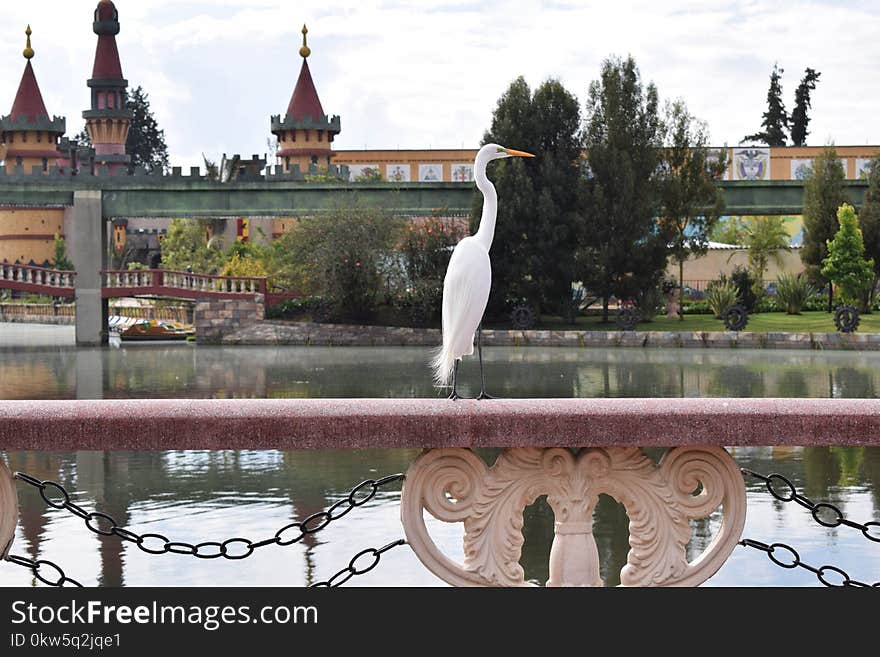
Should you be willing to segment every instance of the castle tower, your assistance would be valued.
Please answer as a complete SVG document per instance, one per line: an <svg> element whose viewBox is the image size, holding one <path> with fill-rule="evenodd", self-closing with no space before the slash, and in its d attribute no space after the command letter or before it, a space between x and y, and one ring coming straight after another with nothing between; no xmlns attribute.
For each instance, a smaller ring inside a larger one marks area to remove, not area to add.
<svg viewBox="0 0 880 657"><path fill-rule="evenodd" d="M131 158L126 154L125 146L131 122L131 114L126 105L126 90L128 83L123 77L115 36L119 33L118 11L111 0L100 0L94 14L93 31L98 35L98 39L92 75L87 84L91 90L91 109L83 112L87 130L95 151L95 166L107 165L111 172L128 167Z"/></svg>
<svg viewBox="0 0 880 657"><path fill-rule="evenodd" d="M61 154L58 150L58 143L66 128L64 117L50 117L46 109L35 75L31 61L35 53L30 40L32 32L29 25L25 32L27 36L26 45L23 55L27 61L10 115L0 118L0 149L5 149L5 154L0 153L4 159L7 173L13 173L17 166L21 166L25 174L31 174L36 166L39 171L46 172L50 166L55 166Z"/></svg>
<svg viewBox="0 0 880 657"><path fill-rule="evenodd" d="M296 164L303 173L308 172L310 164L327 169L333 156L332 141L340 131L340 116L328 117L324 112L312 79L307 60L311 52L306 40L308 30L304 24L302 31L303 44L298 53L303 57L301 69L285 116L275 115L271 117L271 132L278 138L279 144L278 156L281 160L285 172L289 172Z"/></svg>

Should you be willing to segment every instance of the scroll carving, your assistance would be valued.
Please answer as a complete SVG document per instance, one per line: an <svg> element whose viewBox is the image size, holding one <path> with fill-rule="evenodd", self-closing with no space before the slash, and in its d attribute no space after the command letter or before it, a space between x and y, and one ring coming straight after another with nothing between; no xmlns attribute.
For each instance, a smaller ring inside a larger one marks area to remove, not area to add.
<svg viewBox="0 0 880 657"><path fill-rule="evenodd" d="M721 447L680 447L669 450L657 465L638 448L587 448L577 453L564 449L517 448L503 451L491 468L469 449L448 448L426 451L413 463L407 474L401 506L402 519L409 543L423 563L444 581L457 586L527 586L519 560L523 543L523 510L544 494L555 516L555 535L550 556L550 586L601 586L598 551L592 533L593 513L600 494L608 494L623 504L630 519L630 551L620 579L623 586L691 586L704 582L723 564L739 539L745 518L745 486L735 461ZM424 520L424 510L441 521L464 523L464 564L455 563L440 551L429 535ZM690 520L707 517L723 506L722 524L710 544L694 561L687 561L686 549L691 533Z"/></svg>
<svg viewBox="0 0 880 657"><path fill-rule="evenodd" d="M18 502L16 486L11 474L5 463L0 458L0 558L6 557L13 541L18 520Z"/></svg>

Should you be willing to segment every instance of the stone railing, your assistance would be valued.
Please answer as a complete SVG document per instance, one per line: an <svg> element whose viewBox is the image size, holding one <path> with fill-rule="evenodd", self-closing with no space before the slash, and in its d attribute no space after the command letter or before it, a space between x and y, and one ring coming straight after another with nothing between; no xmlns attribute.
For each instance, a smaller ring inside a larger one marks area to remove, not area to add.
<svg viewBox="0 0 880 657"><path fill-rule="evenodd" d="M178 271L152 269L150 270L102 270L103 290L104 298L137 295L157 295L176 296L193 299L205 297L236 298L260 294L265 295L267 286L265 278L219 276Z"/></svg>
<svg viewBox="0 0 880 657"><path fill-rule="evenodd" d="M454 585L526 585L520 563L524 508L544 494L556 517L548 585L600 585L597 545L592 535L592 513L600 493L609 494L623 504L629 516L630 553L620 575L623 585L698 585L718 570L740 539L746 509L745 486L739 468L723 446L810 445L880 445L880 400L778 399L581 399L461 401L418 399L280 400L163 400L59 401L0 401L0 450L326 449L424 448L407 471L401 501L401 520L410 547L429 570ZM424 520L425 511L439 520L464 524L464 563L457 563L438 550ZM0 553L7 549L16 527L17 501L8 470L0 461ZM686 555L691 519L706 517L722 507L721 526L703 552L690 560ZM486 447L503 448L494 463L489 465L472 449ZM647 446L670 447L658 464L641 452Z"/></svg>
<svg viewBox="0 0 880 657"><path fill-rule="evenodd" d="M77 272L24 265L0 263L0 288L16 290L38 294L63 297L73 297Z"/></svg>

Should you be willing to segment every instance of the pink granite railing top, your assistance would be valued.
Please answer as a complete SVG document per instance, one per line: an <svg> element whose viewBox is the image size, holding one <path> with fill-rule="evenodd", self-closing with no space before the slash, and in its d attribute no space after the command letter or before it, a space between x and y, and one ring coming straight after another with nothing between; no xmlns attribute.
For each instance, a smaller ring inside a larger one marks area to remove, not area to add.
<svg viewBox="0 0 880 657"><path fill-rule="evenodd" d="M131 400L80 401L0 401L0 449L56 450L95 449L321 449L546 446L671 446L687 444L742 445L880 445L880 400L842 399L653 399L530 399L454 402L442 399Z"/></svg>

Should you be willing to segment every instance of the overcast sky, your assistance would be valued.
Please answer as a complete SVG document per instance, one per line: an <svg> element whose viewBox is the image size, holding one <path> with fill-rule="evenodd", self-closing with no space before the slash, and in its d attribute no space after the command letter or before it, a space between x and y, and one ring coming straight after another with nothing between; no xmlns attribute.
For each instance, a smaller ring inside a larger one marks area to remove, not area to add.
<svg viewBox="0 0 880 657"><path fill-rule="evenodd" d="M437 0L433 2L362 0L117 0L122 32L117 36L124 74L132 86L143 85L168 145L173 165L190 166L225 152L247 155L268 152L269 115L285 112L299 71L302 23L309 24L310 66L325 112L341 115L342 129L335 148L476 148L499 96L516 76L523 75L532 87L551 76L557 78L584 103L589 82L598 76L602 60L613 54L633 54L645 80L655 81L662 100L684 96L692 112L708 122L714 143L734 145L746 134L757 131L765 108L769 74L775 61L786 70L782 79L785 105L792 110L794 91L807 65L823 73L814 95L808 144L880 145L880 2L756 2L636 1L556 2ZM8 114L23 70L24 25L32 24L35 70L49 112L66 116L69 136L82 129L96 39L90 27L96 0L1 0L0 5L0 114Z"/></svg>

